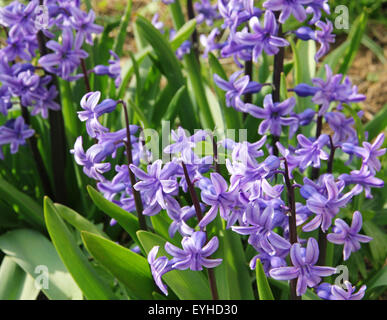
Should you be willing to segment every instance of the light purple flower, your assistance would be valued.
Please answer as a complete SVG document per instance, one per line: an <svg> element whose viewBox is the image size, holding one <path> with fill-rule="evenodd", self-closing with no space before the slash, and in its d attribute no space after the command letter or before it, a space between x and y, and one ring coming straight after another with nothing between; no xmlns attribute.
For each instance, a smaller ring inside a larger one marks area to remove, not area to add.
<svg viewBox="0 0 387 320"><path fill-rule="evenodd" d="M284 39L277 37L278 29L277 24L275 20L274 14L270 11L265 11L264 26L262 27L257 17L250 18L249 24L251 32L252 33L248 32L247 28L241 32L237 32L236 36L237 42L239 42L243 45L247 45L252 47L253 51L252 52L253 61L257 62L259 56L261 55L262 51L269 55L276 55L279 51L279 47L284 47L289 45L288 41Z"/></svg>
<svg viewBox="0 0 387 320"><path fill-rule="evenodd" d="M198 25L204 22L205 21L208 26L212 26L214 21L214 20L219 19L220 16L217 9L217 4L212 5L210 1L211 0L200 0L200 2L195 2L194 5L195 10L197 13L196 20Z"/></svg>
<svg viewBox="0 0 387 320"><path fill-rule="evenodd" d="M25 123L23 118L20 116L15 119L8 120L3 126L0 126L0 147L6 144L10 144L10 148L11 154L15 154L18 150L20 145L24 145L27 139L34 135L35 131L29 128L29 126Z"/></svg>
<svg viewBox="0 0 387 320"><path fill-rule="evenodd" d="M325 300L361 300L364 296L367 287L364 284L355 294L355 287L348 281L344 281L346 289L338 285L332 285L328 283L323 283L319 285L316 289L317 295L321 298Z"/></svg>
<svg viewBox="0 0 387 320"><path fill-rule="evenodd" d="M312 0L311 2L307 4L307 8L306 11L309 15L313 13L313 17L309 22L309 24L314 24L318 21L319 21L322 15L321 10L325 11L329 16L330 14L330 8L328 2L328 0Z"/></svg>
<svg viewBox="0 0 387 320"><path fill-rule="evenodd" d="M178 127L178 130L171 130L171 136L174 143L169 145L164 148L163 152L172 154L177 153L182 153L186 150L190 150L195 147L197 142L203 141L209 134L204 130L197 130L193 135L189 136L189 134L183 127Z"/></svg>
<svg viewBox="0 0 387 320"><path fill-rule="evenodd" d="M380 160L377 158L380 157L386 153L386 148L379 149L382 147L385 137L383 133L380 133L376 138L373 144L365 141L363 143L363 147L357 146L353 144L349 143L344 143L342 146L342 151L351 155L354 154L359 157L363 159L363 165L365 165L372 171L376 172L381 170L381 165Z"/></svg>
<svg viewBox="0 0 387 320"><path fill-rule="evenodd" d="M310 0L268 0L263 3L263 7L269 10L276 11L282 11L279 18L279 22L283 24L290 16L292 14L298 21L303 22L307 17L305 9L303 5L308 4L312 1Z"/></svg>
<svg viewBox="0 0 387 320"><path fill-rule="evenodd" d="M64 28L62 35L62 45L52 40L48 41L46 45L49 49L55 51L40 58L39 62L46 71L56 74L65 80L73 81L83 76L82 75L72 76L70 75L78 68L81 59L84 59L88 57L88 53L81 49L83 40L83 36L78 32L74 41L73 31L69 28Z"/></svg>
<svg viewBox="0 0 387 320"><path fill-rule="evenodd" d="M167 256L163 256L156 259L159 248L159 246L154 246L149 252L147 258L148 262L150 266L152 275L156 284L162 292L166 295L168 295L168 292L167 287L162 281L162 276L166 273L172 270L172 260L168 260Z"/></svg>
<svg viewBox="0 0 387 320"><path fill-rule="evenodd" d="M222 48L225 45L218 43L216 43L216 38L220 33L219 29L218 28L214 28L207 37L203 34L200 35L200 42L201 44L204 48L203 57L206 58L208 57L208 53Z"/></svg>
<svg viewBox="0 0 387 320"><path fill-rule="evenodd" d="M320 135L318 139L312 142L312 141L301 134L296 136L300 146L301 147L294 152L299 156L300 162L299 166L303 170L312 164L314 168L315 167L320 167L320 160L328 160L329 156L323 149L329 142L329 136L325 134Z"/></svg>
<svg viewBox="0 0 387 320"><path fill-rule="evenodd" d="M334 145L336 146L349 143L353 144L357 144L358 140L357 133L353 126L355 123L353 117L346 117L343 113L339 112L327 112L325 115L325 119L329 125L333 132L332 140Z"/></svg>
<svg viewBox="0 0 387 320"><path fill-rule="evenodd" d="M210 174L212 184L210 189L209 187L207 192L203 191L201 194L202 201L207 204L211 206L210 210L207 213L199 223L199 227L203 228L216 218L219 209L220 214L223 219L227 219L227 216L232 206L235 201L236 194L231 192L227 192L228 186L226 181L219 173L214 172Z"/></svg>
<svg viewBox="0 0 387 320"><path fill-rule="evenodd" d="M232 226L233 231L243 235L249 235L248 242L250 244L258 251L263 250L269 254L274 254L278 250L286 250L290 248L290 243L285 239L272 230L274 226L273 223L273 207L269 206L262 210L258 204L250 203L247 208L245 214L245 219L248 225L244 226Z"/></svg>
<svg viewBox="0 0 387 320"><path fill-rule="evenodd" d="M113 58L108 61L109 65L108 66L102 65L98 65L93 68L93 72L98 75L108 75L110 78L115 79L115 87L118 88L121 83L122 79L121 78L121 71L120 60L117 54L111 50L109 50L110 54Z"/></svg>
<svg viewBox="0 0 387 320"><path fill-rule="evenodd" d="M302 248L300 244L298 243L293 244L290 250L290 255L293 266L287 267L273 268L270 272L270 276L277 280L289 280L297 278L296 292L299 297L306 293L307 287L315 287L321 281L321 277L329 276L335 273L335 268L320 266L316 266L319 256L319 250L317 241L313 238L309 238L306 248Z"/></svg>
<svg viewBox="0 0 387 320"><path fill-rule="evenodd" d="M351 252L354 252L360 249L361 246L360 243L366 243L372 240L372 238L367 236L358 234L362 227L362 217L360 211L355 211L353 215L351 227L343 220L339 218L335 220L335 226L333 230L334 232L327 235L327 239L331 242L335 244L344 244L343 256L345 262L350 256Z"/></svg>
<svg viewBox="0 0 387 320"><path fill-rule="evenodd" d="M272 135L279 137L282 132L282 125L288 126L294 124L298 122L297 118L293 117L286 117L293 109L296 103L296 101L294 97L288 99L282 102L278 103L273 103L272 95L270 94L265 96L263 104L264 104L264 108L260 108L252 104L246 104L247 112L256 118L265 119L261 123L258 129L258 133L261 135L265 134L268 130Z"/></svg>
<svg viewBox="0 0 387 320"><path fill-rule="evenodd" d="M333 34L333 25L331 21L327 20L326 19L326 23L319 21L316 24L317 27L321 29L321 31L319 30L318 29L315 33L315 37L316 41L320 43L321 46L317 52L315 56L315 60L316 62L329 52L330 48L330 43L334 43L335 41L335 34Z"/></svg>
<svg viewBox="0 0 387 320"><path fill-rule="evenodd" d="M70 21L71 25L83 39L85 39L85 42L93 46L93 40L92 35L100 33L103 31L103 27L98 25L94 23L95 18L95 14L93 10L91 10L87 13L75 7L71 7L71 12L72 16L70 17Z"/></svg>
<svg viewBox="0 0 387 320"><path fill-rule="evenodd" d="M218 249L219 243L218 239L215 235L205 246L206 238L206 233L201 231L196 231L189 237L184 237L181 242L183 249L177 247L168 242L165 245L165 250L176 259L172 266L174 269L185 270L189 268L194 271L199 271L203 270L203 266L207 268L213 268L222 263L222 259L209 259L208 257L214 253Z"/></svg>

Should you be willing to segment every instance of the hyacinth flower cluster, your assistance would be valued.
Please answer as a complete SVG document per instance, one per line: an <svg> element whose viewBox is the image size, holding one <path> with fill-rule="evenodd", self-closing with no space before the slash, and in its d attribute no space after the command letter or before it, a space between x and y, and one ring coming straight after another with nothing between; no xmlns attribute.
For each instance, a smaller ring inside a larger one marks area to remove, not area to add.
<svg viewBox="0 0 387 320"><path fill-rule="evenodd" d="M48 118L50 112L61 110L57 77L67 81L75 81L83 77L87 78L87 74L107 75L115 80L116 87L120 84L120 68L118 56L113 52L109 65L97 65L91 70L87 71L85 61L89 55L84 48L87 45L93 45L93 37L103 31L103 27L95 23L95 15L92 9L88 12L81 10L81 1L77 0L67 1L43 1L33 0L25 4L16 0L4 7L0 8L0 24L6 34L6 43L0 50L0 113L5 117L15 115L14 110L21 110L21 115L14 119L7 120L5 124L0 127L0 148L6 145L11 144L11 153L15 153L20 145L24 144L34 130L30 126L30 116L40 115L44 118Z"/></svg>

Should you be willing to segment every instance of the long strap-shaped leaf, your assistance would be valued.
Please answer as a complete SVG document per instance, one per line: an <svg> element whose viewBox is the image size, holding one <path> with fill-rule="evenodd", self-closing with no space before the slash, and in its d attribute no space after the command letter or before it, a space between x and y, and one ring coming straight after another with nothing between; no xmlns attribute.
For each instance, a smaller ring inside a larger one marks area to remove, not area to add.
<svg viewBox="0 0 387 320"><path fill-rule="evenodd" d="M46 225L51 238L56 249L61 259L88 300L104 300L117 299L117 297L112 291L110 287L103 281L77 245L73 236L61 218L51 200L46 197L44 201L44 210Z"/></svg>

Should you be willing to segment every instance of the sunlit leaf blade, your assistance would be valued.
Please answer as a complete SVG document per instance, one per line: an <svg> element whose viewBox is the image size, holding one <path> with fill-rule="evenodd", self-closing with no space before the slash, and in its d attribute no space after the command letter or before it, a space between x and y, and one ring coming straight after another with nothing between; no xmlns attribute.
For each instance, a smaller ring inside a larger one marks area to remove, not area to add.
<svg viewBox="0 0 387 320"><path fill-rule="evenodd" d="M152 299L152 293L155 289L153 280L147 260L140 255L109 240L88 232L82 232L82 238L85 245L88 250L96 260L100 263L120 281L127 287L130 296L140 299Z"/></svg>
<svg viewBox="0 0 387 320"><path fill-rule="evenodd" d="M62 262L52 243L43 235L33 230L25 229L19 229L6 233L0 237L0 249L11 258L26 272L32 277L37 280L41 279L38 283L42 285L42 290L49 299L65 300L70 299L82 299L82 293ZM42 279L44 267L48 272L48 277L47 281L48 287L45 287ZM38 268L39 266L43 268Z"/></svg>
<svg viewBox="0 0 387 320"><path fill-rule="evenodd" d="M256 265L256 276L257 288L260 301L261 300L274 300L274 296L273 295L269 284L262 265L261 261L257 258Z"/></svg>
<svg viewBox="0 0 387 320"><path fill-rule="evenodd" d="M71 274L73 278L87 299L92 300L104 300L117 299L117 298L108 285L102 280L86 257L79 248L73 236L61 218L51 200L46 197L44 203L44 210L46 225L51 238L56 249L60 257L67 269Z"/></svg>

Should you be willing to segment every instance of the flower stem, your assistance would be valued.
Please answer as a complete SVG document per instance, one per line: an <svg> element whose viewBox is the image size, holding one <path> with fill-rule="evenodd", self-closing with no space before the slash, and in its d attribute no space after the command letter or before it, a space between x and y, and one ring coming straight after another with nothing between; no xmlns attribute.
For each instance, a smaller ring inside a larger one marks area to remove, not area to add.
<svg viewBox="0 0 387 320"><path fill-rule="evenodd" d="M182 166L183 168L184 174L188 187L195 210L198 221L199 223L203 217L201 210L199 201L193 185L189 176L188 171L184 162L182 162ZM219 297L216 284L216 279L214 271L212 268L208 268L208 273L209 283L213 300L219 300ZM206 232L207 241L208 240L208 236Z"/></svg>
<svg viewBox="0 0 387 320"><path fill-rule="evenodd" d="M320 253L318 261L318 265L323 266L325 265L326 258L327 244L327 236L325 232L323 232L320 228L319 232L319 236L318 240L319 250ZM333 162L336 148L333 143L332 137L330 136L329 135L330 141L330 147L331 149L328 161L328 165L327 172L328 174L332 174L333 170Z"/></svg>
<svg viewBox="0 0 387 320"><path fill-rule="evenodd" d="M290 210L289 225L289 230L290 242L293 246L293 244L298 242L297 232L296 219L296 213L295 198L294 187L290 181L288 164L286 159L284 159L285 169L285 182L287 190L288 204ZM290 281L291 297L292 300L300 300L302 297L297 296L296 289L297 283L297 279L293 279Z"/></svg>
<svg viewBox="0 0 387 320"><path fill-rule="evenodd" d="M322 131L323 120L323 116L318 115L317 121L316 132L316 138L317 140L320 136ZM312 180L316 180L319 176L320 172L320 168L317 168L313 167L312 170L311 174L311 178ZM322 106L319 106L319 111L321 107Z"/></svg>
<svg viewBox="0 0 387 320"><path fill-rule="evenodd" d="M216 138L213 134L212 136L213 151L214 157L215 168L215 172L216 172L220 174L220 169L218 161L218 151Z"/></svg>
<svg viewBox="0 0 387 320"><path fill-rule="evenodd" d="M51 150L52 167L55 190L55 201L63 204L67 204L67 198L66 179L65 172L67 151L67 147L63 115L62 110L56 111L49 109L49 115ZM49 53L49 51L46 46L47 40L42 31L40 30L37 34L37 38L40 55L43 56ZM44 72L52 77L49 86L54 85L58 90L58 94L54 101L61 106L61 101L58 80L56 75L48 72Z"/></svg>
<svg viewBox="0 0 387 320"><path fill-rule="evenodd" d="M81 66L84 77L84 79L86 90L87 92L91 92L91 89L89 80L88 73L86 66L85 60L83 59L81 59Z"/></svg>
<svg viewBox="0 0 387 320"><path fill-rule="evenodd" d="M281 77L283 71L284 65L284 57L285 51L284 47L280 47L278 53L274 56L273 77L273 93L272 91L273 102L276 103L280 102ZM273 151L273 155L278 156L278 149L275 143L279 141L279 137L273 136L272 143ZM279 12L275 13L278 24L278 37L282 37L283 33L282 28L282 24L278 22L279 18Z"/></svg>
<svg viewBox="0 0 387 320"><path fill-rule="evenodd" d="M52 199L56 200L54 196L49 178L42 158L37 145L37 140L35 135L32 135L28 140L36 166L38 171L43 188L44 193ZM23 118L26 124L30 126L31 124L30 119L30 115L27 107L23 106L21 108Z"/></svg>
<svg viewBox="0 0 387 320"><path fill-rule="evenodd" d="M146 220L143 214L143 206L141 196L139 192L133 187L136 183L136 179L134 175L129 166L133 164L132 151L132 146L130 133L130 129L128 112L126 103L122 99L117 102L123 105L126 127L126 132L127 140L125 143L127 158L128 164L128 168L131 184L131 186L135 203L137 213L139 222L140 230L147 230Z"/></svg>

